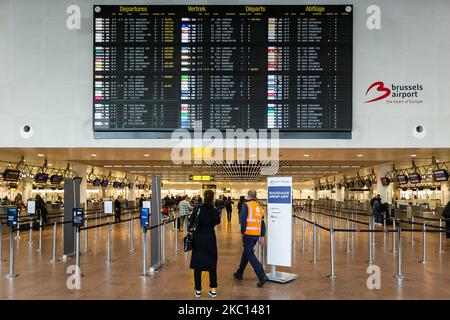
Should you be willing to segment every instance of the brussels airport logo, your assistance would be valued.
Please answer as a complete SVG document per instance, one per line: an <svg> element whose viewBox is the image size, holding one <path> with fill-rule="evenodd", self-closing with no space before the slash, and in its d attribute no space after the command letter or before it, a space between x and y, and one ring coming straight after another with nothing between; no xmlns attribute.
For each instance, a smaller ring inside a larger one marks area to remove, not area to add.
<svg viewBox="0 0 450 320"><path fill-rule="evenodd" d="M172 162L177 165L194 163L200 165L204 162L209 165L220 165L249 164L260 164L260 175L274 175L278 173L279 165L279 132L275 129L271 129L269 138L268 130L263 129L257 130L250 128L245 131L242 129L228 129L224 131L214 128L203 131L201 121L195 121L193 133L186 129L177 129L172 132L171 139L172 146L171 157Z"/></svg>
<svg viewBox="0 0 450 320"><path fill-rule="evenodd" d="M415 84L395 84L387 85L382 81L376 81L370 85L366 91L365 95L368 100L364 103L371 103L379 101L383 101L382 100L388 104L422 104L423 100L419 98L423 89L423 85L417 83Z"/></svg>

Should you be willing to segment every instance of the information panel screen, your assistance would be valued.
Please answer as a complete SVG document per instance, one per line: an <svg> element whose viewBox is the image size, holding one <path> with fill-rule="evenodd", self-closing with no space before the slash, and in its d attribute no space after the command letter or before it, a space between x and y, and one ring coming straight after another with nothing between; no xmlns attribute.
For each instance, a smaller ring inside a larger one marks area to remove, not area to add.
<svg viewBox="0 0 450 320"><path fill-rule="evenodd" d="M96 137L165 137L154 133L169 132L178 128L192 129L200 124L203 129L275 129L289 133L286 137L302 137L298 133L306 132L315 133L328 132L330 138L350 137L352 126L352 5L301 6L285 5L164 5L158 6L94 5L94 74L93 121Z"/></svg>

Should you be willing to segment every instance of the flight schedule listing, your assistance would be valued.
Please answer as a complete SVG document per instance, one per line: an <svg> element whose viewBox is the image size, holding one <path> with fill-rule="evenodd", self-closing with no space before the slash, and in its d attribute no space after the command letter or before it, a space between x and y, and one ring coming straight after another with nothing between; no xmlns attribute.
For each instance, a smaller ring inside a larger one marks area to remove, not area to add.
<svg viewBox="0 0 450 320"><path fill-rule="evenodd" d="M202 128L233 129L279 129L283 131L352 131L352 5L272 5L225 5L94 5L94 31L93 110L95 131L167 131L179 128L192 129L200 124Z"/></svg>

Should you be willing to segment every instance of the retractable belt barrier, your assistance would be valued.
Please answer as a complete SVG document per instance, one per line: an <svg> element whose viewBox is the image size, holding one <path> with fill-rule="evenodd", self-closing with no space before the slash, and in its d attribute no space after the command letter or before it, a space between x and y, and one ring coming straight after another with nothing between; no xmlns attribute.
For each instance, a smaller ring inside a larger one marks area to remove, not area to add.
<svg viewBox="0 0 450 320"><path fill-rule="evenodd" d="M369 221L365 222L349 218L349 214L354 215L353 208L341 208L345 211L341 211L327 207L319 207L315 206L314 209L304 211L301 207L297 212L303 212L301 217L297 215L291 215L296 219L302 220L302 255L304 255L305 246L304 244L305 238L304 223L306 222L313 225L313 258L311 262L317 262L316 249L316 227L330 232L330 273L327 277L330 279L337 279L334 266L334 248L335 250L334 236L335 232L343 232L347 233L346 244L346 252L350 252L349 237L349 233L368 233L369 256L368 265L373 264L373 248L375 245L375 233L392 233L393 237L392 253L395 254L396 250L395 247L396 243L398 247L397 264L397 270L394 277L400 280L405 279L402 270L402 242L401 236L402 232L411 232L411 234L418 232L422 233L422 257L419 262L423 264L428 263L426 256L426 233L440 233L437 253L442 253L442 233L446 231L442 226L442 219L437 219L432 221L439 221L439 226L426 224L425 221L421 223L392 218L393 224L393 229L386 229L386 222L387 218L383 217L384 220L383 229L374 229L373 215L365 211L359 210L360 215L368 217ZM317 215L322 215L322 223L324 216L332 217L330 229L317 223ZM334 228L334 219L346 220L347 223L346 228ZM349 225L350 220L356 224L368 225L368 229L350 228ZM411 224L411 228L403 230L400 223L406 223ZM305 212L312 217L314 214L314 221L305 218ZM339 216L332 214L325 213L324 211L340 212ZM421 225L422 229L413 228L414 225ZM396 221L398 224L398 228L396 228ZM344 213L344 218L340 213ZM435 228L430 230L428 227Z"/></svg>

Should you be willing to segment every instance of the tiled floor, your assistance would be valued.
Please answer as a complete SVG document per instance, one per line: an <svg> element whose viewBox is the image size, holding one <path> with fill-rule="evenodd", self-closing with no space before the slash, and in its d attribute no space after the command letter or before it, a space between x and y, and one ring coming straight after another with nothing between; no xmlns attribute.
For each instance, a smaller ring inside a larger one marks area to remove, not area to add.
<svg viewBox="0 0 450 320"><path fill-rule="evenodd" d="M318 262L312 264L312 229L306 224L305 239L306 246L304 256L301 251L301 223L296 224L296 242L292 268L279 268L299 275L298 279L287 284L269 283L263 288L256 288L257 279L249 264L243 281L234 280L233 274L239 262L241 251L241 240L236 214L231 225L224 220L217 228L219 254L218 283L218 299L450 299L450 241L443 238L444 253L437 254L437 234L429 234L427 240L427 256L429 263L425 265L419 263L421 256L421 234L415 235L415 245L411 246L409 233L403 233L403 272L406 279L400 282L394 278L397 259L391 252L392 244L391 234L376 233L374 263L381 268L381 290L369 290L366 285L367 278L368 242L366 233L359 233L350 238L351 252L346 253L346 235L338 232L335 237L335 268L338 278L334 280L326 278L330 271L329 246L329 233L324 231L318 232ZM128 223L112 227L112 264L105 264L106 228L97 231L89 230L89 253L81 255L81 268L83 275L80 290L68 290L66 284L68 276L66 269L73 261L51 263L52 231L51 226L44 231L42 252L37 252L37 231L31 246L27 243L28 234L21 233L22 239L16 241L16 272L20 275L12 280L3 278L9 271L9 264L7 260L0 263L0 299L193 299L193 272L188 268L190 255L179 251L175 253L172 225L167 226L166 262L155 275L144 279L140 277L142 266L141 234L136 223L134 238L135 252L129 253ZM9 259L9 237L3 234L3 259ZM208 282L206 272L203 281L204 291L202 299L209 299L206 294ZM58 234L58 252L60 257L61 247L60 236ZM182 234L178 238L181 247Z"/></svg>

